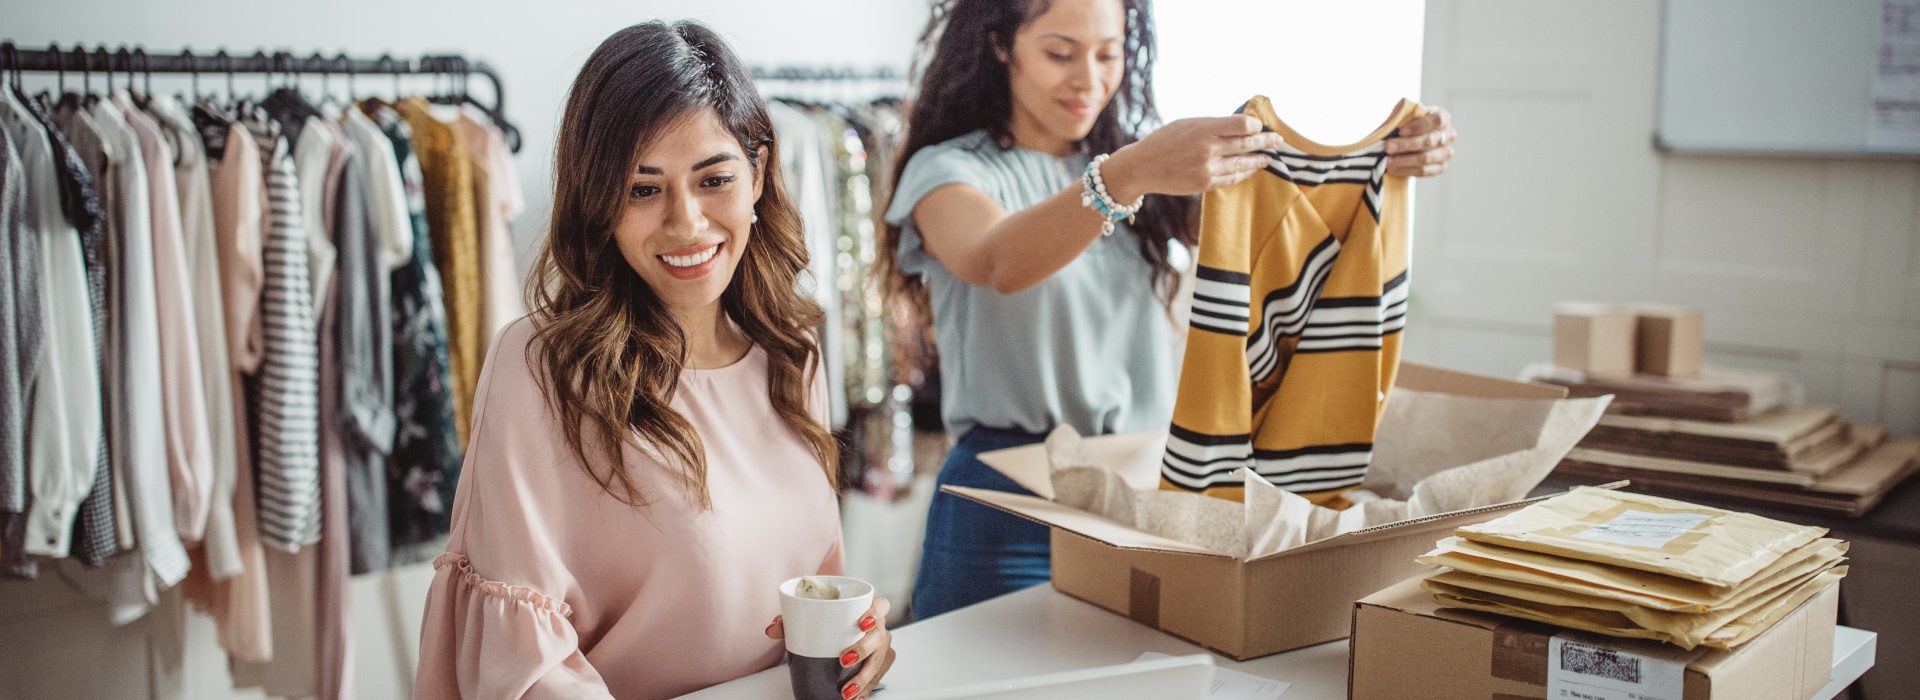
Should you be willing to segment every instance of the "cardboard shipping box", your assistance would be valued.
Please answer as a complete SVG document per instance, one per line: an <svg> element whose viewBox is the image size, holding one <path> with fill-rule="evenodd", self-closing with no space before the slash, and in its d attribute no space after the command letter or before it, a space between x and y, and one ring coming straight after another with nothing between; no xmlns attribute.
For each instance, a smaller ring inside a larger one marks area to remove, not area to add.
<svg viewBox="0 0 1920 700"><path fill-rule="evenodd" d="M1624 378L1633 376L1636 368L1637 338L1639 319L1633 309L1623 306L1587 303L1563 303L1556 306L1553 321L1553 361L1556 366L1581 372L1589 376L1607 378Z"/></svg>
<svg viewBox="0 0 1920 700"><path fill-rule="evenodd" d="M1033 445L983 454L981 460L1038 496L946 486L952 493L1052 527L1052 583L1057 590L1230 657L1243 660L1347 637L1354 600L1427 569L1412 561L1456 527L1493 518L1533 501L1514 501L1356 530L1246 561L1204 547L1153 534L1055 501L1045 447ZM1564 398L1566 389L1404 364L1395 386L1412 390L1481 398L1550 401ZM1135 489L1156 487L1165 436L1140 433L1087 438L1083 443L1101 466L1119 472ZM1538 425L1516 425L1514 431L1539 430Z"/></svg>
<svg viewBox="0 0 1920 700"><path fill-rule="evenodd" d="M1690 379L1700 377L1704 347L1704 317L1701 311L1681 306L1647 304L1635 308L1638 319L1636 368L1640 374Z"/></svg>
<svg viewBox="0 0 1920 700"><path fill-rule="evenodd" d="M1729 652L1702 647L1689 651L1656 642L1602 637L1488 614L1440 607L1414 577L1358 601L1353 608L1349 682L1350 700L1399 700L1410 697L1437 700L1516 700L1573 697L1649 697L1676 700L1806 700L1826 684L1831 676L1838 593L1837 584L1816 595L1752 641ZM1549 686L1587 691L1550 696ZM1620 688L1635 688L1641 695L1626 696ZM1595 694L1595 686L1615 691Z"/></svg>

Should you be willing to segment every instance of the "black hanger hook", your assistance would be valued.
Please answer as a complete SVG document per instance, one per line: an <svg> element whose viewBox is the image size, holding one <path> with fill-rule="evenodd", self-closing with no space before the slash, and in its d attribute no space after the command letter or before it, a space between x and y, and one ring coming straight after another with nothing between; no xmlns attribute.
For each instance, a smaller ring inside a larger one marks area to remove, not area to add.
<svg viewBox="0 0 1920 700"><path fill-rule="evenodd" d="M394 68L394 62L390 54L382 53L375 62L376 66L376 70L391 73L393 77L393 99L397 101L400 95L400 80L398 71Z"/></svg>
<svg viewBox="0 0 1920 700"><path fill-rule="evenodd" d="M49 50L55 55L56 69L57 90L61 95L65 95L64 79L66 64L66 53L56 44L51 44Z"/></svg>
<svg viewBox="0 0 1920 700"><path fill-rule="evenodd" d="M218 64L226 73L227 98L230 103L233 99L235 91L234 86L234 76L233 57L222 47L217 50L214 56Z"/></svg>
<svg viewBox="0 0 1920 700"><path fill-rule="evenodd" d="M85 49L84 46L76 44L75 51L79 54L82 61L83 83L83 93L87 95L92 95L91 84L92 60L92 54Z"/></svg>
<svg viewBox="0 0 1920 700"><path fill-rule="evenodd" d="M7 65L6 77L12 81L13 87L17 90L21 89L23 84L20 77L19 59L17 50L13 42L4 42L0 47L0 54L4 54Z"/></svg>
<svg viewBox="0 0 1920 700"><path fill-rule="evenodd" d="M107 89L105 94L110 97L115 92L114 81L116 74L122 72L115 69L115 60L120 55L116 52L110 51L106 45L102 44L98 49L105 67Z"/></svg>
<svg viewBox="0 0 1920 700"><path fill-rule="evenodd" d="M135 71L133 52L124 44L115 52L115 57L121 62L121 70L126 79L125 88L131 95L133 87L133 80Z"/></svg>
<svg viewBox="0 0 1920 700"><path fill-rule="evenodd" d="M355 83L356 70L353 62L344 51L336 55L335 59L346 76L348 97L350 103L357 99L357 91Z"/></svg>
<svg viewBox="0 0 1920 700"><path fill-rule="evenodd" d="M289 86L298 91L304 87L303 83L305 75L299 71L299 60L289 51L276 52L276 58L280 63L282 69L285 73Z"/></svg>
<svg viewBox="0 0 1920 700"><path fill-rule="evenodd" d="M137 60L139 70L143 75L143 92L148 99L152 99L153 93L151 85L152 75L151 61L143 46L137 45L132 49L132 58Z"/></svg>
<svg viewBox="0 0 1920 700"><path fill-rule="evenodd" d="M274 61L262 50L256 50L251 59L259 63L264 81L269 89L272 87L274 75L273 71Z"/></svg>
<svg viewBox="0 0 1920 700"><path fill-rule="evenodd" d="M193 101L198 101L201 97L198 80L199 70L198 59L192 51L190 47L183 49L182 54L186 60L187 69L190 75L191 97Z"/></svg>
<svg viewBox="0 0 1920 700"><path fill-rule="evenodd" d="M306 61L306 66L316 68L321 76L321 99L326 100L331 94L330 78L333 71L333 64L326 59L316 50Z"/></svg>

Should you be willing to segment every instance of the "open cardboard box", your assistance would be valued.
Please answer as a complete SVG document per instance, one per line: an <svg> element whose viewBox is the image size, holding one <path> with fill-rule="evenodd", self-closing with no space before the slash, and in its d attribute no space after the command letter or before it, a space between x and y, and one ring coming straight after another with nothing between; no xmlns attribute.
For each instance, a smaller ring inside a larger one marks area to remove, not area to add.
<svg viewBox="0 0 1920 700"><path fill-rule="evenodd" d="M1413 561L1458 526L1492 519L1536 500L1516 501L1402 521L1350 532L1250 560L1240 560L1200 546L1160 536L1056 502L1045 446L1033 445L981 454L980 460L1038 496L950 486L945 491L1052 527L1052 583L1057 590L1235 659L1244 660L1347 637L1354 601L1428 569ZM1567 396L1563 387L1524 383L1403 363L1395 386L1418 391L1490 399L1557 400ZM1156 488L1165 434L1137 433L1086 438L1083 445L1096 464L1119 473L1135 489Z"/></svg>
<svg viewBox="0 0 1920 700"><path fill-rule="evenodd" d="M1416 577L1359 600L1352 608L1353 635L1349 676L1349 697L1355 700L1426 698L1437 700L1520 700L1549 698L1550 642L1554 636L1568 634L1560 628L1482 613L1441 607ZM1571 637L1621 653L1683 666L1680 700L1805 700L1826 684L1831 677L1839 586L1835 584L1814 596L1754 639L1729 652L1702 647L1689 651L1656 642L1582 635ZM1646 686L1659 685L1652 662L1625 659ZM1600 695L1575 694L1564 697L1628 697L1625 693Z"/></svg>

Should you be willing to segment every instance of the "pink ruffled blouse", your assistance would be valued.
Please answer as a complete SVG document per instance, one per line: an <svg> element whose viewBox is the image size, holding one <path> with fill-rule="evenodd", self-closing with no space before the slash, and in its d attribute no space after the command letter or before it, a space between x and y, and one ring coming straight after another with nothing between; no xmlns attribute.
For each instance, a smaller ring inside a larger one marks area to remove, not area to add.
<svg viewBox="0 0 1920 700"><path fill-rule="evenodd" d="M632 508L608 494L580 467L530 366L533 323L524 317L503 329L491 349L476 395L472 435L457 491L448 551L435 560L436 574L427 601L415 691L417 698L668 698L762 670L779 662L781 646L762 632L778 611L777 584L793 576L841 570L840 533L835 495L810 449L775 413L768 395L767 355L757 346L731 367L684 371L671 405L696 427L706 451L711 510L703 510L670 470L632 448L623 449L624 465L651 504ZM825 413L825 383L816 372L810 408L817 418Z"/></svg>

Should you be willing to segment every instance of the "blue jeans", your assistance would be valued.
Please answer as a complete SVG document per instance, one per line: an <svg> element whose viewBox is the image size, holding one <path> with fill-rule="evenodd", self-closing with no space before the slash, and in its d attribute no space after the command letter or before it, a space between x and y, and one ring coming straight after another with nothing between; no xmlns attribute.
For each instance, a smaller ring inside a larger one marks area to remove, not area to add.
<svg viewBox="0 0 1920 700"><path fill-rule="evenodd" d="M955 496L937 491L933 496L925 534L922 557L911 604L914 619L921 620L1050 580L1049 527ZM945 459L936 483L1026 494L1032 493L976 459L979 453L1042 442L1046 435L1014 430L976 427L961 437Z"/></svg>

